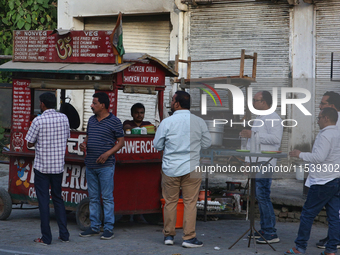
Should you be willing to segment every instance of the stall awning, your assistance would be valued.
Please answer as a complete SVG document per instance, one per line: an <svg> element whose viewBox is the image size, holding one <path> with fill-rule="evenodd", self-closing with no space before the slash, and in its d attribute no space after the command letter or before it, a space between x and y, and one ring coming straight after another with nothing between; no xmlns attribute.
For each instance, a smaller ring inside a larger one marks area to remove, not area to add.
<svg viewBox="0 0 340 255"><path fill-rule="evenodd" d="M120 72L132 65L136 63L144 63L155 62L160 65L165 72L165 76L177 77L178 73L158 59L147 54L143 53L129 53L124 55L124 63L120 64L92 64L70 63L50 63L28 62L16 62L10 61L0 66L0 71L17 72L32 72L49 73L72 74L85 74L104 75L108 75Z"/></svg>
<svg viewBox="0 0 340 255"><path fill-rule="evenodd" d="M47 63L25 62L16 62L10 61L0 66L0 71L17 72L35 72L46 73L81 74L87 74L108 75L120 72L130 66L134 64L133 62L125 63L119 65L111 64L89 64L67 63Z"/></svg>

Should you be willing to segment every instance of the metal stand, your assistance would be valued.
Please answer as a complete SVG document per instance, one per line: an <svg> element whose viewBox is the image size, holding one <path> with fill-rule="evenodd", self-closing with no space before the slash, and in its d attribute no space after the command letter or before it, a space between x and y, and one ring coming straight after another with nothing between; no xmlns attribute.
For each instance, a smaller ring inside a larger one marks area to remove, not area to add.
<svg viewBox="0 0 340 255"><path fill-rule="evenodd" d="M256 242L254 234L255 232L259 234L274 251L276 251L274 247L269 244L267 240L255 229L255 216L254 212L255 206L255 178L251 178L251 192L250 211L249 217L250 221L250 226L243 235L242 235L227 249L230 249L244 236L250 231L250 237L248 243L248 247L250 247L251 238L252 240L253 238L255 247L256 247Z"/></svg>

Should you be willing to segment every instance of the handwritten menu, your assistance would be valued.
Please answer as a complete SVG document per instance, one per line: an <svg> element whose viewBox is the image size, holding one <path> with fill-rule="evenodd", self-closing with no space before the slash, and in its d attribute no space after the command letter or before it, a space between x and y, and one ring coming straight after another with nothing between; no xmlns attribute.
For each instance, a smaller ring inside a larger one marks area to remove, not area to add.
<svg viewBox="0 0 340 255"><path fill-rule="evenodd" d="M50 31L22 31L16 30L14 34L13 61L34 62L61 62L84 63L115 63L116 59L113 53L111 45L109 41L109 37L112 31L71 31L64 35L59 35Z"/></svg>
<svg viewBox="0 0 340 255"><path fill-rule="evenodd" d="M13 102L12 125L12 130L21 131L27 131L29 127L30 123L31 98L31 92L28 86L30 84L30 80L25 80L13 79Z"/></svg>

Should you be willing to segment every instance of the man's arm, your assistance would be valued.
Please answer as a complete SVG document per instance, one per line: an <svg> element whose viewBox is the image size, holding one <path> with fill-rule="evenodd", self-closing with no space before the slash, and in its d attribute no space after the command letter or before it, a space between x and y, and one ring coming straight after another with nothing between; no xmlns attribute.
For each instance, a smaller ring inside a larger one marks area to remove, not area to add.
<svg viewBox="0 0 340 255"><path fill-rule="evenodd" d="M159 151L163 151L165 146L165 130L164 119L159 126L157 130L153 141L153 145L155 149Z"/></svg>
<svg viewBox="0 0 340 255"><path fill-rule="evenodd" d="M320 136L316 141L313 146L312 152L301 152L298 157L305 161L315 164L318 164L324 162L325 158L326 159L330 152L331 148L331 143L326 137L322 136Z"/></svg>
<svg viewBox="0 0 340 255"><path fill-rule="evenodd" d="M27 145L28 148L30 148L34 147L35 143L32 143L28 142Z"/></svg>
<svg viewBox="0 0 340 255"><path fill-rule="evenodd" d="M101 164L105 163L109 156L110 156L114 154L121 149L124 145L124 137L119 137L121 138L117 138L117 142L118 141L111 149L104 153L100 156L99 157L96 161L97 164Z"/></svg>
<svg viewBox="0 0 340 255"><path fill-rule="evenodd" d="M86 136L83 142L79 145L80 151L85 151L85 150L87 146L88 136Z"/></svg>
<svg viewBox="0 0 340 255"><path fill-rule="evenodd" d="M211 146L212 141L211 139L211 135L209 131L205 122L203 120L202 127L202 135L201 144L201 148L205 149Z"/></svg>

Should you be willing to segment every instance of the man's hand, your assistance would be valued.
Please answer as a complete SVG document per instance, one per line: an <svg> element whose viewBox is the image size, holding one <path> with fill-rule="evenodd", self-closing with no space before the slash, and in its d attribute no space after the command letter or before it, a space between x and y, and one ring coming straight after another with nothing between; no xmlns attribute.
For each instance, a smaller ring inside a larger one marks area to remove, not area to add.
<svg viewBox="0 0 340 255"><path fill-rule="evenodd" d="M289 151L289 156L294 157L300 158L299 157L299 156L301 152L301 151L294 149L296 150L294 150L290 152Z"/></svg>
<svg viewBox="0 0 340 255"><path fill-rule="evenodd" d="M96 161L97 164L104 164L110 155L106 152L101 155L99 157Z"/></svg>
<svg viewBox="0 0 340 255"><path fill-rule="evenodd" d="M88 145L84 142L79 145L80 151L85 151L87 146Z"/></svg>
<svg viewBox="0 0 340 255"><path fill-rule="evenodd" d="M251 130L245 129L244 129L238 134L242 137L247 138L251 138Z"/></svg>

